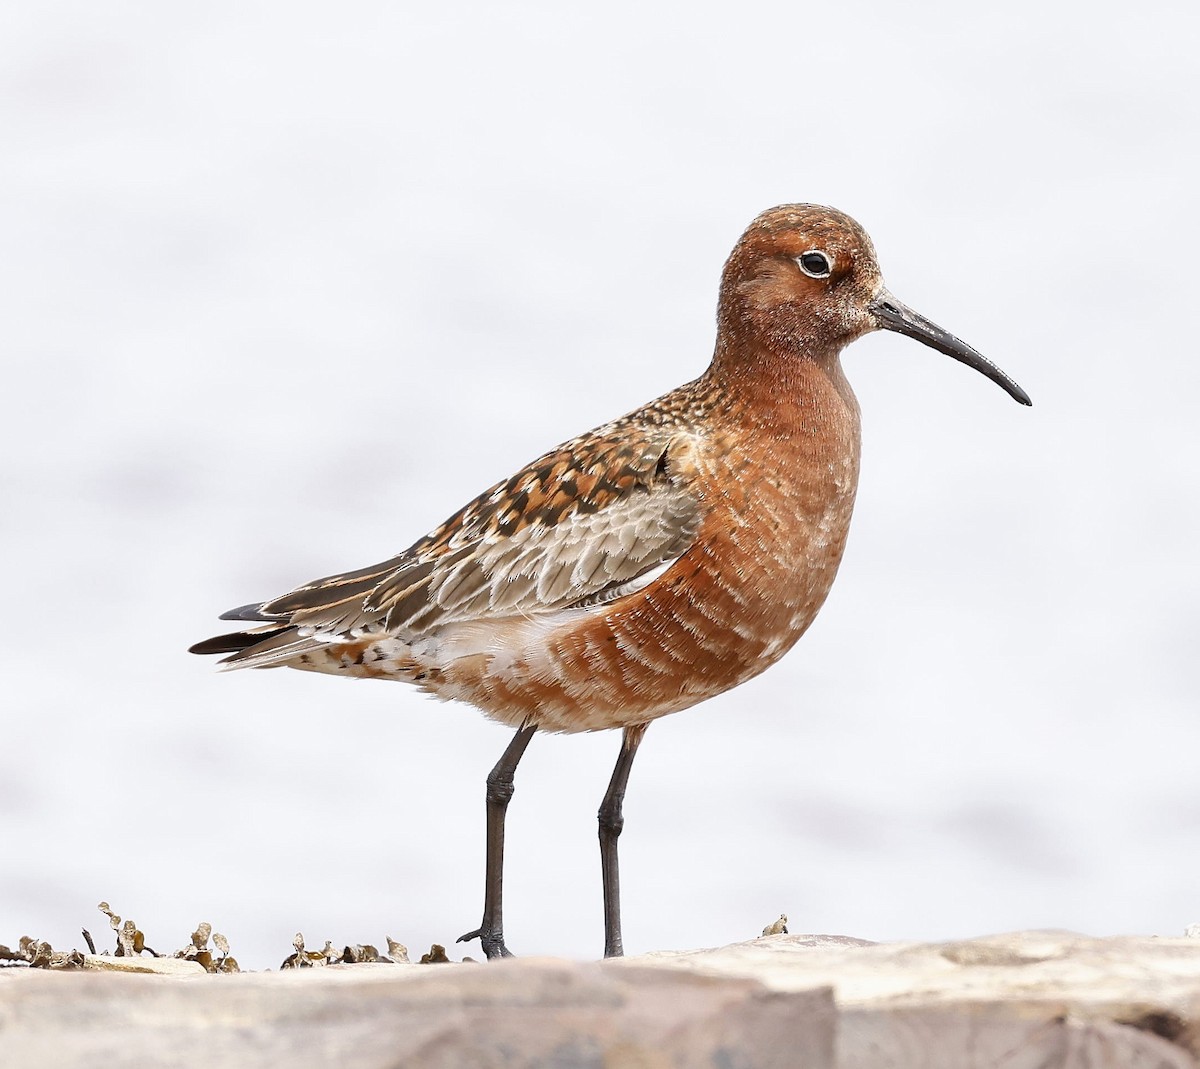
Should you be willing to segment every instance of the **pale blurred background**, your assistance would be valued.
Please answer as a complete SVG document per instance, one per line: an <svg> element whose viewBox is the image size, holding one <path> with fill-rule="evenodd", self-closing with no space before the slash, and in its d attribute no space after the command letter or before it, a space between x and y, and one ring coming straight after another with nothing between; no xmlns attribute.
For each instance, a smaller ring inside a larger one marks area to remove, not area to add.
<svg viewBox="0 0 1200 1069"><path fill-rule="evenodd" d="M762 208L793 199L835 204L872 232L892 291L999 362L1034 396L1026 411L981 377L899 335L866 338L845 359L864 411L864 471L850 548L828 606L786 661L742 689L653 726L632 773L622 850L628 951L740 941L786 911L793 930L885 939L950 938L1024 927L1174 934L1200 918L1200 603L1196 293L1200 7L1190 3L846 4L496 4L43 2L0 9L0 284L3 601L0 943L28 934L75 947L83 924L111 944L98 899L137 920L156 949L175 950L201 918L226 934L243 966L275 967L300 929L313 945L399 939L418 951L477 926L482 899L484 777L510 736L469 708L439 705L404 688L279 671L220 675L185 647L220 630L219 611L388 556L542 450L695 376L711 351L718 270L743 227ZM603 950L595 815L619 742L607 735L536 738L521 767L510 815L506 932L516 952L594 957Z"/></svg>

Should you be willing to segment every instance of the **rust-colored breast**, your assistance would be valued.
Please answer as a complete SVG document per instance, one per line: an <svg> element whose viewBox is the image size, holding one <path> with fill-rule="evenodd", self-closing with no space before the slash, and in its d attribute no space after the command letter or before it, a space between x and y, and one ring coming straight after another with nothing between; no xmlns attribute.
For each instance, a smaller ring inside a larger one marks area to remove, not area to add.
<svg viewBox="0 0 1200 1069"><path fill-rule="evenodd" d="M688 707L757 675L786 653L814 619L832 584L845 546L858 478L859 426L857 405L835 362L831 368L812 366L803 390L788 393L803 400L776 403L765 417L761 404L711 413L688 437L692 447L672 452L676 478L686 479L703 504L703 522L694 543L667 571L644 589L594 611L568 614L554 627L521 636L522 649L508 659L481 655L446 667L446 697L463 697L494 717L514 723L532 717L547 731L577 731L629 726Z"/></svg>

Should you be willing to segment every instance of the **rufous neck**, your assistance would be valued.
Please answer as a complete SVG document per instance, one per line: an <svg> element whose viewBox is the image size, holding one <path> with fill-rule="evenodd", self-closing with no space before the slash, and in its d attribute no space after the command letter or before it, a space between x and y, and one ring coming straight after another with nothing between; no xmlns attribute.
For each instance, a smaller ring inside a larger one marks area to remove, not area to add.
<svg viewBox="0 0 1200 1069"><path fill-rule="evenodd" d="M803 408L831 394L843 402L853 401L840 364L840 349L808 351L802 353L782 352L762 342L729 344L723 336L718 341L707 376L731 400L742 399L752 407L764 409L799 406Z"/></svg>

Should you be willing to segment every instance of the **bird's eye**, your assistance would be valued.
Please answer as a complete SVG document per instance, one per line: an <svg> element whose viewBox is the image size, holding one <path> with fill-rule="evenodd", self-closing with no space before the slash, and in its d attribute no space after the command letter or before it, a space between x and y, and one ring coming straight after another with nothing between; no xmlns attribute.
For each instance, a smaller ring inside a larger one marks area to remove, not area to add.
<svg viewBox="0 0 1200 1069"><path fill-rule="evenodd" d="M802 272L812 278L822 279L830 277L832 270L831 260L823 252L809 250L797 257L796 261Z"/></svg>

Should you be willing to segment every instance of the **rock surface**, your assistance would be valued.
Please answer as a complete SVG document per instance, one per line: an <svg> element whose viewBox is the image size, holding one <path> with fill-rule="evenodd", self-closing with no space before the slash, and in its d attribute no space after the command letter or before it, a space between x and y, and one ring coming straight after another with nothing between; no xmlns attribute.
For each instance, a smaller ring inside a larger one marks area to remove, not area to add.
<svg viewBox="0 0 1200 1069"><path fill-rule="evenodd" d="M1027 932L945 944L873 944L841 937L777 935L714 950L664 952L604 964L532 959L462 966L355 965L232 975L130 975L0 969L0 1065L74 1067L325 1067L562 1067L566 1069L681 1069L685 1067L821 1069L1179 1069L1200 1065L1200 939L1094 938L1059 932Z"/></svg>
<svg viewBox="0 0 1200 1069"><path fill-rule="evenodd" d="M872 944L844 937L774 936L712 950L654 953L635 960L723 976L752 976L770 989L785 993L828 984L837 1006L834 1066L838 1069L992 1069L1038 1069L1063 1066L1078 1069L1171 1069L1200 1066L1200 939L1189 938L1114 937L1093 938L1067 932L1030 931L956 942Z"/></svg>

